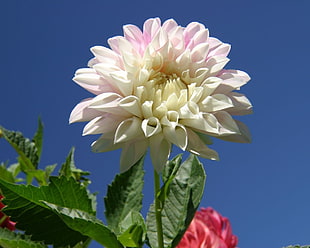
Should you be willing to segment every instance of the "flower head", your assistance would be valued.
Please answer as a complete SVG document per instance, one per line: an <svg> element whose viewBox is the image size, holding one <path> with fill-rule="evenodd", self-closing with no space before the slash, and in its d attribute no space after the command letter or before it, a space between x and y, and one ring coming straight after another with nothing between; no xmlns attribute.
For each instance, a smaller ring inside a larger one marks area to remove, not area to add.
<svg viewBox="0 0 310 248"><path fill-rule="evenodd" d="M9 217L2 212L1 211L5 206L1 201L3 198L2 194L1 196L0 194L0 227L2 228L6 228L12 231L15 230L15 225L16 223L11 221Z"/></svg>
<svg viewBox="0 0 310 248"><path fill-rule="evenodd" d="M189 248L187 247L196 248L234 248L237 246L238 240L237 236L233 235L230 223L228 219L222 216L217 212L213 209L209 207L210 208L203 208L199 211L196 212L195 216L186 232L185 233L177 247L178 248Z"/></svg>
<svg viewBox="0 0 310 248"><path fill-rule="evenodd" d="M247 129L244 124L232 118L231 115L243 115L251 113L251 104L245 96L239 93L235 92L251 78L243 71L222 69L229 60L227 56L230 49L230 45L223 43L217 39L209 36L209 32L202 23L193 22L182 28L172 19L165 21L162 25L159 18L146 20L142 30L132 24L123 26L124 36L116 36L108 40L110 48L99 46L92 47L91 50L95 57L89 61L88 68L78 69L73 80L78 84L97 96L86 99L77 105L73 110L70 117L70 122L89 121L83 131L83 135L94 134L103 134L100 138L92 144L92 151L101 152L122 148L121 162L121 171L125 171L142 157L149 146L152 161L156 170L161 171L169 156L172 144L205 158L218 160L218 153L206 146L210 143L210 136L237 142L248 142L250 138Z"/></svg>

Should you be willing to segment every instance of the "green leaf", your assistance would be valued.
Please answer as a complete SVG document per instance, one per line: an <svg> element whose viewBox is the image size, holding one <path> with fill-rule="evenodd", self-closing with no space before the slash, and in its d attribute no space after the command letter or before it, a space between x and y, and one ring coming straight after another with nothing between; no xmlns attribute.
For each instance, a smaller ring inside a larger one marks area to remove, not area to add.
<svg viewBox="0 0 310 248"><path fill-rule="evenodd" d="M195 214L201 200L204 190L205 181L206 177L204 168L195 155L190 155L188 159L179 167L167 190L164 186L161 190L165 190L167 194L162 205L163 207L161 212L162 214L163 231L164 241L164 247L175 247L179 242ZM147 233L149 242L152 248L158 248L157 239L157 233L155 213L154 204L152 204L149 211L146 222L147 226Z"/></svg>
<svg viewBox="0 0 310 248"><path fill-rule="evenodd" d="M48 181L52 173L55 169L57 166L57 164L52 164L54 165L50 165L46 166L44 172L45 170L45 175L46 181Z"/></svg>
<svg viewBox="0 0 310 248"><path fill-rule="evenodd" d="M41 185L47 185L47 183L45 175L45 171L41 170L28 170L26 176L26 180L27 184L31 184L33 178L37 178L36 179L40 186Z"/></svg>
<svg viewBox="0 0 310 248"><path fill-rule="evenodd" d="M162 174L163 182L165 183L169 180L173 179L173 178L178 170L181 164L183 154L179 154L176 156L171 160L167 162L166 167L165 165Z"/></svg>
<svg viewBox="0 0 310 248"><path fill-rule="evenodd" d="M89 214L86 212L76 209L72 209L63 207L53 204L46 202L44 202L47 206L60 216L65 223L71 228L76 231L95 240L99 243L103 245L108 248L119 248L123 247L116 237L115 234L98 219L94 216Z"/></svg>
<svg viewBox="0 0 310 248"><path fill-rule="evenodd" d="M42 243L31 241L30 237L23 235L19 233L15 233L6 229L0 228L0 247L7 248L47 248L47 246L42 244Z"/></svg>
<svg viewBox="0 0 310 248"><path fill-rule="evenodd" d="M72 169L77 168L75 167L74 158L74 153L75 149L76 148L72 147L67 157L65 162L63 163L61 168L59 172L59 175L64 176L68 178L72 176L73 176L72 171Z"/></svg>
<svg viewBox="0 0 310 248"><path fill-rule="evenodd" d="M135 211L139 212L142 208L142 204L143 194L142 195L144 171L143 169L144 157L143 157L133 166L127 171L121 174L116 175L112 184L108 186L107 195L104 199L105 207L105 215L110 229L118 234L117 231L120 223L131 211Z"/></svg>
<svg viewBox="0 0 310 248"><path fill-rule="evenodd" d="M16 151L17 152L19 156L18 160L21 165L21 169L25 172L29 170L35 170L37 167L39 159L37 147L36 147L35 143L24 137L21 132L17 132L4 129L4 128L0 127L3 136Z"/></svg>
<svg viewBox="0 0 310 248"><path fill-rule="evenodd" d="M138 212L134 211L131 211L120 224L119 226L120 232L119 230L120 235L118 235L118 240L126 247L142 247L146 237L146 228L143 216Z"/></svg>
<svg viewBox="0 0 310 248"><path fill-rule="evenodd" d="M55 247L61 247L64 245L70 245L72 246L81 241L84 241L88 238L71 229L64 223L62 219L41 202L44 201L49 202L64 207L82 210L92 215L95 214L92 208L92 203L87 194L87 190L72 178L68 179L64 177L50 177L50 184L46 186L36 187L29 185L16 185L0 180L0 188L5 197L3 201L5 205L9 205L3 210L7 215L11 216L11 220L17 222L16 228L24 231L28 234L32 235L32 240L43 240L47 244L54 244Z"/></svg>
<svg viewBox="0 0 310 248"><path fill-rule="evenodd" d="M16 178L17 176L21 171L20 164L18 163L13 163L15 164L11 164L7 169L8 171L12 173L13 177L15 178L15 182L18 182L23 180L24 179Z"/></svg>
<svg viewBox="0 0 310 248"><path fill-rule="evenodd" d="M67 157L65 162L63 163L58 175L67 177L72 177L77 181L79 181L82 185L86 187L87 185L91 183L91 181L87 178L83 176L91 175L90 174L90 173L86 171L83 171L75 167L74 156L75 149L76 148L72 147Z"/></svg>
<svg viewBox="0 0 310 248"><path fill-rule="evenodd" d="M13 173L7 169L6 165L3 163L1 163L0 166L0 178L6 181L13 183L15 182L15 178Z"/></svg>
<svg viewBox="0 0 310 248"><path fill-rule="evenodd" d="M179 154L171 160L167 162L166 166L164 168L162 175L163 180L164 184L158 196L160 200L162 205L163 205L167 195L168 195L169 189L170 184L174 178L181 164L183 154Z"/></svg>
<svg viewBox="0 0 310 248"><path fill-rule="evenodd" d="M91 174L90 173L86 171L81 170L75 167L74 156L75 149L76 148L72 147L65 161L62 165L60 170L59 171L59 176L63 176L69 178L73 178L82 185L80 186L87 187L91 182L88 178L84 177ZM92 201L92 207L95 212L97 203L96 198L96 193L91 193L87 191L89 197Z"/></svg>
<svg viewBox="0 0 310 248"><path fill-rule="evenodd" d="M38 120L38 127L36 132L32 140L34 142L35 146L37 149L38 163L39 161L41 156L43 143L43 124L40 118Z"/></svg>

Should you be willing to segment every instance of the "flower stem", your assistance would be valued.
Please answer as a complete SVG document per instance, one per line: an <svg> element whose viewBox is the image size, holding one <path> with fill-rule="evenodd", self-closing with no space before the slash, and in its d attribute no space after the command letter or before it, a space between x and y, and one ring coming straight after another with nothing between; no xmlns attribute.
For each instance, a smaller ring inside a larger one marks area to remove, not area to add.
<svg viewBox="0 0 310 248"><path fill-rule="evenodd" d="M160 190L160 178L158 173L154 170L154 188L155 206L155 212L156 220L157 234L158 244L158 248L164 248L163 235L162 223L161 210L162 212L160 201L158 197L158 194Z"/></svg>

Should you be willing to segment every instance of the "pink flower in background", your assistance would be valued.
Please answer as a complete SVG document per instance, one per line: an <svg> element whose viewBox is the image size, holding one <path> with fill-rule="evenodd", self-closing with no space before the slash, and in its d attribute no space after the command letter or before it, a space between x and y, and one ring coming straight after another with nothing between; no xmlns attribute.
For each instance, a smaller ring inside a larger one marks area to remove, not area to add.
<svg viewBox="0 0 310 248"><path fill-rule="evenodd" d="M232 115L245 115L252 112L252 105L244 95L236 92L242 86L248 82L250 78L247 73L237 70L228 70L223 68L229 60L227 56L230 50L230 45L210 36L208 31L203 24L193 22L184 27L179 26L172 18L161 24L160 18L146 19L142 30L132 24L123 26L124 36L116 36L108 40L110 48L99 46L92 47L91 50L95 57L88 62L89 68L78 69L73 80L78 84L96 96L92 98L85 99L74 108L70 116L70 122L90 121L83 129L83 135L96 134L102 134L100 138L92 144L92 151L97 152L103 152L122 148L120 163L122 172L127 170L143 156L149 147L152 162L156 170L160 173L168 158L173 144L181 148L202 157L214 160L218 159L217 152L209 148L210 136L234 142L250 142L250 134L244 124L232 118Z"/></svg>
<svg viewBox="0 0 310 248"><path fill-rule="evenodd" d="M1 201L4 198L1 194L0 196L0 227L2 228L6 228L12 231L15 230L15 224L17 223L10 221L10 218L2 212L1 211L5 206Z"/></svg>
<svg viewBox="0 0 310 248"><path fill-rule="evenodd" d="M229 220L221 215L213 209L209 207L210 208L203 208L199 211L197 211L195 216L186 232L185 233L177 247L178 248L234 248L237 246L238 240L237 236L233 235L231 226Z"/></svg>

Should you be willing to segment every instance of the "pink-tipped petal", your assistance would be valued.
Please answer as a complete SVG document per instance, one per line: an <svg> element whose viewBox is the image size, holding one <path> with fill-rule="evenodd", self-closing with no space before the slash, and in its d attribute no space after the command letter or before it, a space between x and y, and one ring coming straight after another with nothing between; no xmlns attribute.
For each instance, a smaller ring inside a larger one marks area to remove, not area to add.
<svg viewBox="0 0 310 248"><path fill-rule="evenodd" d="M76 122L80 122L89 121L96 117L100 116L101 113L99 111L92 109L88 108L92 101L92 99L90 98L84 100L75 106L70 115L69 122L70 123Z"/></svg>

